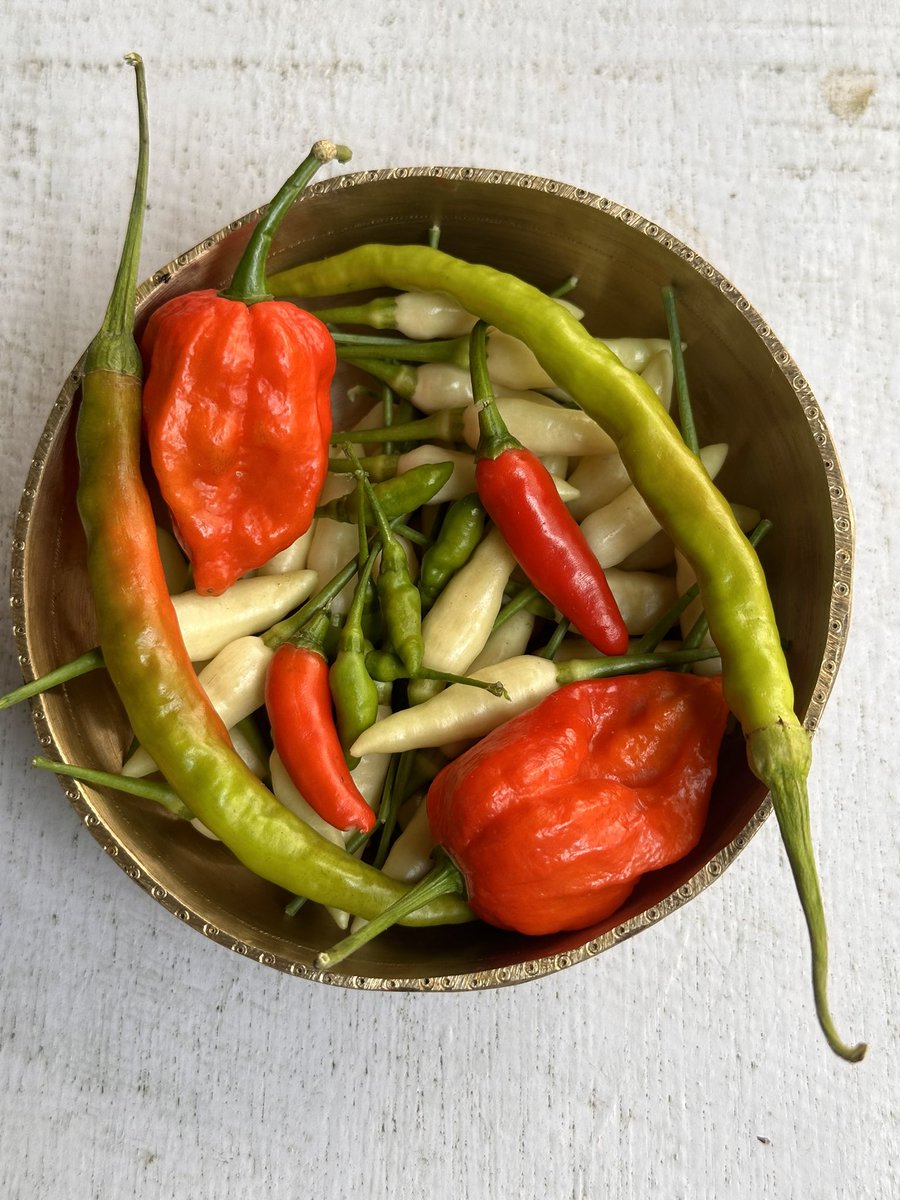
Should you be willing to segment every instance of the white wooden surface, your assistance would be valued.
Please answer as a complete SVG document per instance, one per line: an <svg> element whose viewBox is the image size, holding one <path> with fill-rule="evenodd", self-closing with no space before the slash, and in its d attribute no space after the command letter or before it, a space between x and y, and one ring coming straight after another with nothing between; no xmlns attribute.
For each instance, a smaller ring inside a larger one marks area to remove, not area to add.
<svg viewBox="0 0 900 1200"><path fill-rule="evenodd" d="M359 168L431 162L514 168L567 180L629 204L695 246L743 290L785 342L810 380L840 449L858 519L854 620L847 656L816 742L814 823L831 924L833 1005L842 1031L872 1042L866 1063L849 1068L826 1052L812 1017L802 922L773 822L715 887L668 920L601 958L537 984L476 996L357 995L280 976L192 935L134 886L79 825L56 784L27 768L36 744L27 712L11 711L0 719L0 961L0 1193L12 1200L324 1195L513 1197L825 1198L898 1196L897 1075L897 523L897 335L898 17L890 1L737 4L734 0L614 3L457 0L444 4L208 0L204 3L6 0L0 22L2 140L0 294L0 555L8 563L11 523L33 448L62 379L96 328L109 288L132 181L135 114L122 52L138 48L148 63L154 150L142 276L267 197L314 135L331 135L352 144ZM8 625L2 636L0 691L19 681Z"/></svg>

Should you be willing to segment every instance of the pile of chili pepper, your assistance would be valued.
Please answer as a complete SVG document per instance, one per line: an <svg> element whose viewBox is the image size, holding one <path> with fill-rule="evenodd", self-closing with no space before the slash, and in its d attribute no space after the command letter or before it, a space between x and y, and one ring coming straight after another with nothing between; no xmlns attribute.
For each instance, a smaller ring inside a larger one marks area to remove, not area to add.
<svg viewBox="0 0 900 1200"><path fill-rule="evenodd" d="M320 162L350 157L345 148L319 141L258 222L228 290L179 296L152 315L139 352L134 340L134 293L147 174L147 128L143 65L135 55L141 134L138 172L125 246L105 321L85 360L78 425L79 491L101 645L29 692L104 665L141 745L117 777L58 763L53 769L152 798L221 841L250 869L303 901L320 902L352 933L319 963L332 966L393 921L424 925L482 919L529 934L583 928L616 912L642 876L690 853L702 831L729 707L746 730L751 767L770 788L812 937L814 991L820 1023L834 1051L855 1061L865 1050L840 1042L827 1007L825 929L806 816L809 740L794 714L791 686L759 561L742 527L759 519L728 504L711 482L726 448L697 446L680 387L680 432L666 412L681 339L602 341L587 333L571 305L491 268L462 263L432 247L367 246L266 280L265 257L278 224ZM249 572L311 574L304 602L269 625L257 615L199 667L163 572L149 491L139 463L144 433L156 482L193 574L197 602L232 591ZM330 392L338 356L369 372L372 384L352 394L353 428L332 434ZM314 315L281 297L333 295L383 286L403 295ZM413 338L341 332L322 321L405 329ZM670 646L663 644L698 594L704 613ZM721 656L722 678L692 674L691 665ZM675 552L683 555L681 588L674 581Z"/></svg>

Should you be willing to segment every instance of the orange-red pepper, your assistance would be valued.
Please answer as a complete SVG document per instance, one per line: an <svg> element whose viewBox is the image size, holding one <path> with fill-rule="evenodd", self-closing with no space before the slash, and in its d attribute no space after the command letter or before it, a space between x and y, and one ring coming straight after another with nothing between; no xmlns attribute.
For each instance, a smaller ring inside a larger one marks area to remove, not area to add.
<svg viewBox="0 0 900 1200"><path fill-rule="evenodd" d="M622 905L642 875L681 859L698 843L705 821L727 714L719 678L663 671L569 684L529 711L498 728L443 771L432 784L427 801L432 834L462 872L470 908L489 923L532 935L581 928L603 919Z"/></svg>
<svg viewBox="0 0 900 1200"><path fill-rule="evenodd" d="M278 193L254 231L227 291L204 290L180 295L160 307L149 320L140 345L147 369L143 403L145 424L154 472L178 535L192 563L197 591L216 594L287 546L308 529L327 469L328 447L332 426L330 388L336 364L334 341L321 321L291 303L274 300L265 288L265 257L281 218L323 160L349 157L342 147L320 142Z"/></svg>
<svg viewBox="0 0 900 1200"><path fill-rule="evenodd" d="M426 800L429 824L439 851L437 868L401 900L317 959L319 967L332 967L426 900L454 892L463 894L475 914L495 926L533 935L585 928L618 910L643 875L679 860L697 845L705 823L727 714L720 678L657 671L572 683L490 733L440 772L430 787Z"/></svg>

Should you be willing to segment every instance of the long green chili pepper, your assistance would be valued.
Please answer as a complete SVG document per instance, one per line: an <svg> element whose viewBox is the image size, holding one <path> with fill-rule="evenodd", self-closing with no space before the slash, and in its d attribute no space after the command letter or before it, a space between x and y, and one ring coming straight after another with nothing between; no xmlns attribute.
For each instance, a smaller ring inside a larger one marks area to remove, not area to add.
<svg viewBox="0 0 900 1200"><path fill-rule="evenodd" d="M411 469L403 474L371 485L377 501L389 522L414 511L426 503L441 490L453 471L453 463L426 463ZM355 522L357 518L355 493L351 493L336 498L317 508L316 515L338 521ZM365 521L368 526L376 525L371 501L367 499L365 506ZM342 443L347 444L343 437Z"/></svg>
<svg viewBox="0 0 900 1200"><path fill-rule="evenodd" d="M233 751L225 727L211 708L185 651L159 557L153 513L140 470L142 360L133 336L137 271L148 166L148 140L143 66L138 55L128 57L136 69L140 131L139 165L122 257L103 324L86 355L76 433L79 465L78 506L86 536L88 569L104 661L139 742L148 750L181 800L253 873L296 894L370 918L407 890L323 839L282 806ZM415 914L416 925L471 920L470 910L456 902L432 906Z"/></svg>
<svg viewBox="0 0 900 1200"><path fill-rule="evenodd" d="M750 767L769 790L811 938L813 991L818 1019L830 1047L845 1060L860 1061L867 1047L843 1043L832 1022L827 997L827 932L810 831L807 780L811 763L810 737L794 711L794 692L764 575L755 552L740 529L729 506L683 439L645 380L627 369L603 343L593 338L565 308L518 278L487 266L470 264L428 247L369 244L322 261L300 265L271 281L276 294L333 295L379 287L448 291L468 311L527 344L546 373L606 430L615 442L632 481L695 572L713 638L722 656L725 698L745 731Z"/></svg>
<svg viewBox="0 0 900 1200"><path fill-rule="evenodd" d="M481 541L485 524L485 510L477 494L473 493L454 502L446 513L436 540L423 556L420 568L418 583L424 612L431 607L452 576L465 565Z"/></svg>

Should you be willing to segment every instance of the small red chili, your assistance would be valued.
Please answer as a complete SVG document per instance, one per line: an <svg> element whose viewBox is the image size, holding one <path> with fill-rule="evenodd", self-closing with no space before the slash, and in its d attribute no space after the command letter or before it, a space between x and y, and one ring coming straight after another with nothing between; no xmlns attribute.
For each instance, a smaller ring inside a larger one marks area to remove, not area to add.
<svg viewBox="0 0 900 1200"><path fill-rule="evenodd" d="M501 532L529 580L599 651L611 655L623 655L628 647L628 632L602 568L575 519L561 499L551 476L539 458L510 435L496 405L487 371L484 322L472 328L470 358L474 399L479 406L480 441L477 449L476 484L484 508Z"/></svg>
<svg viewBox="0 0 900 1200"><path fill-rule="evenodd" d="M322 650L322 633L329 625L326 614L318 614L294 641L281 645L270 662L266 678L265 699L275 747L294 785L313 809L328 823L341 830L356 829L368 834L375 826L375 815L355 785L345 759L333 716L328 663Z"/></svg>

